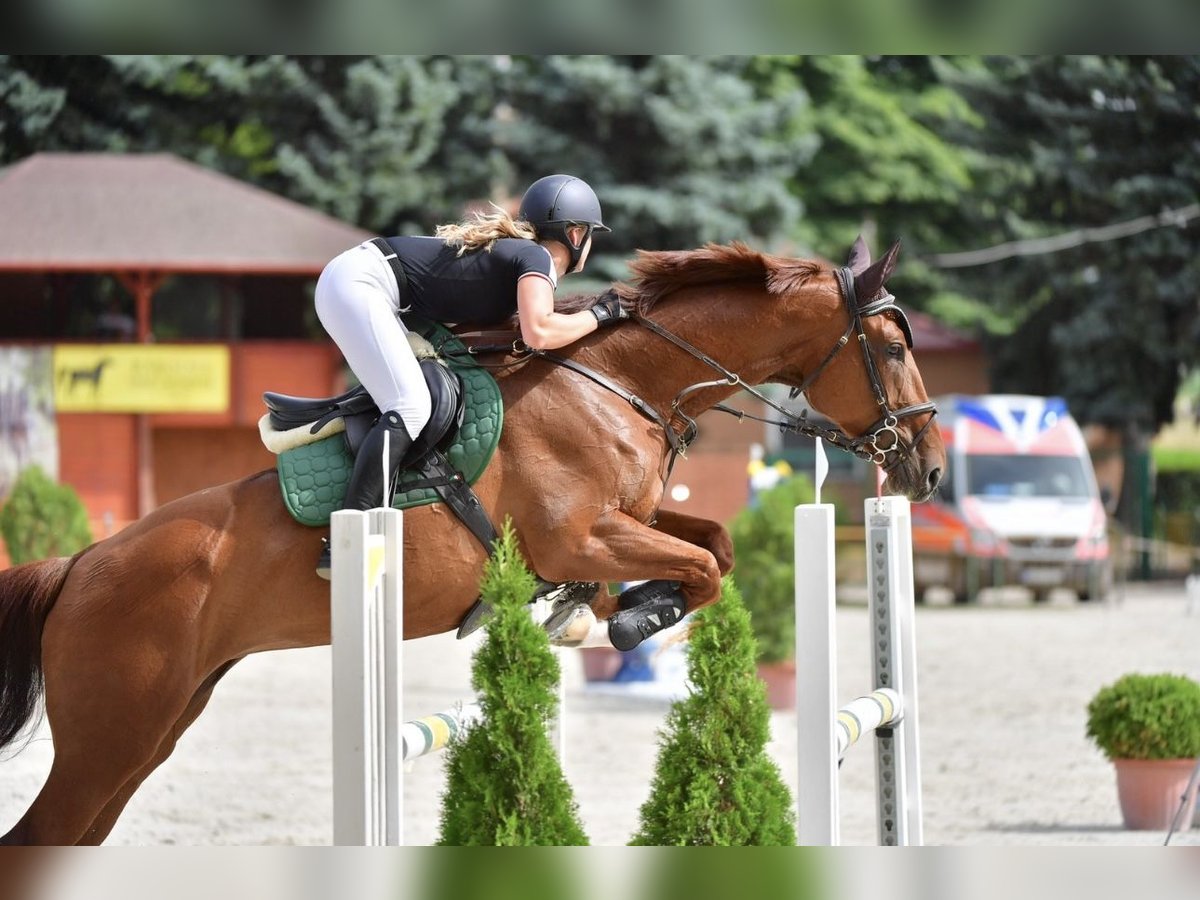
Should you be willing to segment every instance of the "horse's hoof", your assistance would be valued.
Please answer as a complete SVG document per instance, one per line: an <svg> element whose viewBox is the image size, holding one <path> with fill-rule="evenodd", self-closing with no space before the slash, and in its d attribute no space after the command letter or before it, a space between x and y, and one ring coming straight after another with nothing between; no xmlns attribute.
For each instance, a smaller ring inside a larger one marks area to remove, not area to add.
<svg viewBox="0 0 1200 900"><path fill-rule="evenodd" d="M675 593L661 595L632 608L620 610L608 619L609 639L615 648L622 651L630 650L657 632L677 624L686 612L686 605L682 595Z"/></svg>
<svg viewBox="0 0 1200 900"><path fill-rule="evenodd" d="M570 603L589 602L601 588L600 582L568 582L554 584L541 580L533 598L532 603L544 600L552 602L556 608L560 605Z"/></svg>
<svg viewBox="0 0 1200 900"><path fill-rule="evenodd" d="M576 602L564 604L555 609L542 624L548 635L550 642L557 646L578 647L587 639L596 623L596 618L588 604Z"/></svg>

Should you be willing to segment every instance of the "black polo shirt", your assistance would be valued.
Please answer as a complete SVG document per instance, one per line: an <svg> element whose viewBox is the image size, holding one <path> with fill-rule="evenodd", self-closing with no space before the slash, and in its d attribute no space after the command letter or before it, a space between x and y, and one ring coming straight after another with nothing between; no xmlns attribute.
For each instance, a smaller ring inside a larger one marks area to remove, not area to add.
<svg viewBox="0 0 1200 900"><path fill-rule="evenodd" d="M458 248L446 245L440 238L421 236L399 236L387 238L387 242L395 250L407 276L407 293L399 299L401 308L410 306L413 313L435 321L480 325L496 325L509 319L517 310L517 282L525 276L543 277L556 287L557 277L551 256L544 247L531 240L507 238L498 239L490 250L481 249L458 254Z"/></svg>

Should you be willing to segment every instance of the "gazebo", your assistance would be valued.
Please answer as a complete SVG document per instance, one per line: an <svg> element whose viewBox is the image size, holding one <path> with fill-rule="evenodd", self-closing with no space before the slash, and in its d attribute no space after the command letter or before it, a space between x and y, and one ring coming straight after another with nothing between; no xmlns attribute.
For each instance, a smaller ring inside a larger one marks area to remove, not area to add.
<svg viewBox="0 0 1200 900"><path fill-rule="evenodd" d="M168 154L43 153L31 156L0 173L0 268L0 272L108 272L117 276L136 300L138 341L152 341L150 310L156 288L170 274L201 274L316 275L335 254L373 235L294 202Z"/></svg>
<svg viewBox="0 0 1200 900"><path fill-rule="evenodd" d="M104 275L114 276L134 300L130 339L141 345L163 340L153 332L156 293L171 276L315 278L331 257L373 235L305 206L168 154L45 153L31 156L0 172L0 334L6 343L62 346L79 338L54 332L55 302L50 285L69 276ZM58 412L59 431L75 441L60 440L60 467L63 479L76 485L94 518L113 506L126 511L121 520L146 513L155 506L154 433L155 427L246 428L259 413L257 396L263 389L328 391L340 358L329 342L263 341L243 348L231 335L207 339L229 345L229 396L224 413L187 416L129 409L123 417ZM106 462L100 447L108 432L132 426L133 442L113 455L136 458L135 502L127 504L112 500L129 459ZM71 444L80 440L90 451L86 463Z"/></svg>

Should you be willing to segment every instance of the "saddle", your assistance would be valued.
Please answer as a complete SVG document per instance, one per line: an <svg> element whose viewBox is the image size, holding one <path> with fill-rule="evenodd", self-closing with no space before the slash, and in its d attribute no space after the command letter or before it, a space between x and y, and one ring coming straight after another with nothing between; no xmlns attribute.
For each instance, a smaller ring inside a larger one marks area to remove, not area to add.
<svg viewBox="0 0 1200 900"><path fill-rule="evenodd" d="M478 366L449 332L432 322L412 323L410 340L432 399L432 416L401 463L393 484L393 506L401 509L441 500L461 519L489 553L497 534L470 485L481 475L498 442L502 423L502 406L498 388L490 374ZM259 423L265 445L278 455L277 467L286 508L299 523L316 526L326 525L333 510L340 508L356 454L380 412L365 389L360 386L332 398L304 398L266 391L263 396L268 412Z"/></svg>
<svg viewBox="0 0 1200 900"><path fill-rule="evenodd" d="M503 402L495 379L478 363L473 353L512 347L513 333L457 335L432 322L409 322L410 340L433 399L433 416L400 465L391 506L402 509L442 501L452 510L490 555L497 534L470 485L483 473L499 442L503 421ZM380 411L361 386L332 398L312 399L267 392L263 397L269 411L259 422L266 447L277 454L277 468L285 506L299 523L316 527L327 525L332 511L340 508L358 448ZM551 583L539 578L533 601L547 600L553 608L543 625L554 639L572 628L580 606L601 587L598 583ZM477 600L460 625L458 637L465 637L482 625L493 612L488 604Z"/></svg>
<svg viewBox="0 0 1200 900"><path fill-rule="evenodd" d="M338 396L324 399L303 398L265 391L263 398L268 410L269 423L276 432L305 428L315 436L338 418L342 422L346 450L352 458L356 456L363 439L380 415L380 411L365 389L360 385ZM422 459L433 449L447 450L464 418L464 394L462 379L437 357L427 357L418 361L432 400L432 416L401 463L403 469Z"/></svg>

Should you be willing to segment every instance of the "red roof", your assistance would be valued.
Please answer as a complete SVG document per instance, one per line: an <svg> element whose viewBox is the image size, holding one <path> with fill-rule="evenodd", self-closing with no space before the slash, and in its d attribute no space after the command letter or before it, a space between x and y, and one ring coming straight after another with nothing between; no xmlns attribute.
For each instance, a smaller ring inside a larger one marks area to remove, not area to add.
<svg viewBox="0 0 1200 900"><path fill-rule="evenodd" d="M927 313L906 309L905 313L913 330L914 347L918 353L957 351L976 351L980 349L980 341L936 319Z"/></svg>
<svg viewBox="0 0 1200 900"><path fill-rule="evenodd" d="M168 154L42 153L27 158L0 173L0 271L83 271L154 270L168 272L232 272L273 274L316 274L336 254L374 235L295 202Z"/></svg>

